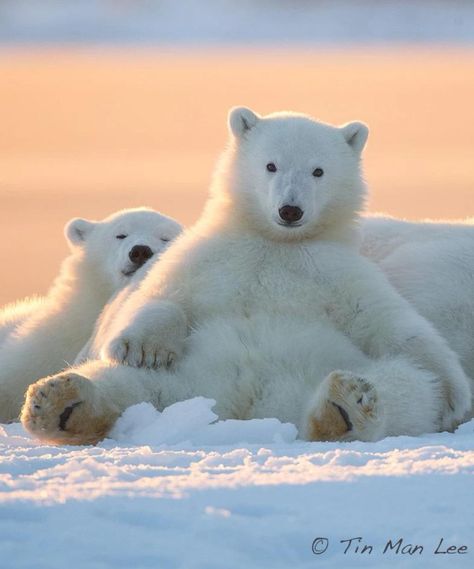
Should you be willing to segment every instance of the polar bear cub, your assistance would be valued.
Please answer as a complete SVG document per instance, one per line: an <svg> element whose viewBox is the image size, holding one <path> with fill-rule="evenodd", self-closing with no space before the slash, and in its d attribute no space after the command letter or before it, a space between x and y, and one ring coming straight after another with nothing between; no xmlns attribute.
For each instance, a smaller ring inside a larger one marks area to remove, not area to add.
<svg viewBox="0 0 474 569"><path fill-rule="evenodd" d="M0 345L0 422L10 421L18 417L26 388L39 378L59 371L70 365L92 332L95 321L111 295L129 283L134 275L142 272L146 262L162 253L181 230L181 226L173 219L147 208L140 208L120 211L99 222L76 218L70 221L65 228L65 235L72 252L62 264L60 273L47 295L42 298L27 299L8 306L1 312L3 340Z"/></svg>
<svg viewBox="0 0 474 569"><path fill-rule="evenodd" d="M356 227L366 194L359 160L368 135L367 127L357 121L338 128L295 113L277 113L263 118L245 107L232 110L229 117L230 142L221 159L203 216L194 227L182 234L149 271L145 279L112 318L101 357L31 385L22 412L23 426L40 438L57 443L92 444L105 436L126 406L149 400L160 409L174 402L198 395L215 398L220 419L274 417L297 424L301 436L311 440L375 440L388 435L413 434L453 427L463 418L469 407L470 388L458 360L438 333L394 290L380 270L357 252Z"/></svg>

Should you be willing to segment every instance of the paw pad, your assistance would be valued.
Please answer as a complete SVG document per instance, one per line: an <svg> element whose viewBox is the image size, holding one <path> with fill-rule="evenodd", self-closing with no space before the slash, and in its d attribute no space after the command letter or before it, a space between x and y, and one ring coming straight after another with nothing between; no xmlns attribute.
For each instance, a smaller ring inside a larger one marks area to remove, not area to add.
<svg viewBox="0 0 474 569"><path fill-rule="evenodd" d="M82 401L80 401L75 403L70 406L66 407L59 417L59 429L62 431L66 431L66 425L73 412L76 407L82 404ZM67 381L70 381L69 377Z"/></svg>
<svg viewBox="0 0 474 569"><path fill-rule="evenodd" d="M375 388L368 380L354 375L349 372L341 372L337 371L328 376L320 390L321 398L315 403L314 410L310 412L307 427L309 440L350 440L358 438L365 440L370 440L366 433L371 431L378 419L377 396Z"/></svg>

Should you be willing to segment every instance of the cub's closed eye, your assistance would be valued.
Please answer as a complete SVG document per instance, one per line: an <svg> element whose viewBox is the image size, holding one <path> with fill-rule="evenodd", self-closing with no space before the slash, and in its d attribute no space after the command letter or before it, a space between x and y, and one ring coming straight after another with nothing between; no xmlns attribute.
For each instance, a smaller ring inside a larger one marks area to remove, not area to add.
<svg viewBox="0 0 474 569"><path fill-rule="evenodd" d="M266 167L267 171L272 172L272 173L277 171L277 169L276 165L272 162L271 162L266 165Z"/></svg>
<svg viewBox="0 0 474 569"><path fill-rule="evenodd" d="M161 237L161 241L166 243L170 241L171 239L169 238Z"/></svg>
<svg viewBox="0 0 474 569"><path fill-rule="evenodd" d="M315 177L322 177L324 173L323 169L321 168L317 168L313 171L312 175Z"/></svg>
<svg viewBox="0 0 474 569"><path fill-rule="evenodd" d="M125 234L120 234L116 236L116 239L124 239L128 236Z"/></svg>

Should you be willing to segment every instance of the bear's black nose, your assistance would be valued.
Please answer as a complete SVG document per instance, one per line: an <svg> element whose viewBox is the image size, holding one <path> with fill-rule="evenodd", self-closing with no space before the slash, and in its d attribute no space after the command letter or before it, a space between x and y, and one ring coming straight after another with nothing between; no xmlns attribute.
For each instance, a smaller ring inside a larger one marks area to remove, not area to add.
<svg viewBox="0 0 474 569"><path fill-rule="evenodd" d="M282 220L289 224L299 221L302 217L304 212L298 206L293 206L285 205L279 209L279 215Z"/></svg>
<svg viewBox="0 0 474 569"><path fill-rule="evenodd" d="M139 266L143 265L145 262L153 256L153 252L149 246L143 245L136 245L129 251L129 257L131 261L135 264Z"/></svg>

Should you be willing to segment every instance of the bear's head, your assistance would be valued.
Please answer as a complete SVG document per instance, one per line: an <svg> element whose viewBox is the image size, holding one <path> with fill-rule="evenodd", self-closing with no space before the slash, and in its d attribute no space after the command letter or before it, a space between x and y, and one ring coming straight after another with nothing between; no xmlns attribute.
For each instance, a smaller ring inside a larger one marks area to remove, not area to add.
<svg viewBox="0 0 474 569"><path fill-rule="evenodd" d="M226 190L230 195L233 206L240 216L240 220L270 238L282 240L299 240L326 235L347 240L348 229L352 229L365 200L365 186L362 178L360 164L361 154L368 136L368 129L363 123L354 122L338 127L323 123L301 114L282 112L262 117L247 108L233 108L229 115L229 128L232 140L228 150L224 155L223 168L229 178L229 184Z"/></svg>
<svg viewBox="0 0 474 569"><path fill-rule="evenodd" d="M131 277L149 261L157 258L182 231L181 225L173 219L147 208L121 210L101 221L91 221L80 218L71 219L65 227L65 236L73 252L77 253L83 264L87 265L84 270L93 270L95 279L102 281L96 284L109 287L111 293L129 283Z"/></svg>

